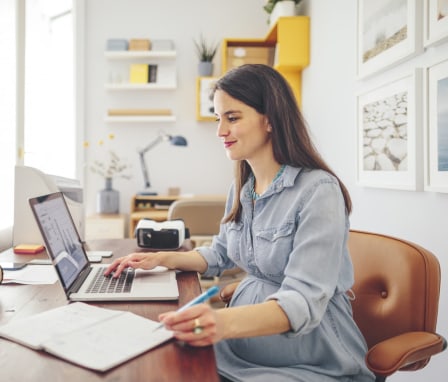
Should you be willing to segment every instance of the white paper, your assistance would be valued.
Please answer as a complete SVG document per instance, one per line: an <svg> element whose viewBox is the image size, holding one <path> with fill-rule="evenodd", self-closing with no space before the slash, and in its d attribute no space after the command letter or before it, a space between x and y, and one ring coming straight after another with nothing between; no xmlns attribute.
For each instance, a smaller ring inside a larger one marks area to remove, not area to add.
<svg viewBox="0 0 448 382"><path fill-rule="evenodd" d="M54 284L58 279L55 269L52 265L28 265L23 268L19 270L12 271L4 270L4 278L2 283L6 284L9 283L42 285L45 284Z"/></svg>
<svg viewBox="0 0 448 382"><path fill-rule="evenodd" d="M50 353L74 363L94 370L105 371L122 363L168 340L174 335L163 328L153 331L159 323L131 313L101 308L83 303L77 302L4 325L0 327L0 336L4 337L26 346L36 349L43 349Z"/></svg>
<svg viewBox="0 0 448 382"><path fill-rule="evenodd" d="M88 368L104 371L138 355L156 346L172 337L172 333L164 329L154 330L158 323L128 312L125 313L121 312L122 314L106 320L99 325L92 326L76 331L64 336L48 341L43 344L44 349L50 353L54 354Z"/></svg>

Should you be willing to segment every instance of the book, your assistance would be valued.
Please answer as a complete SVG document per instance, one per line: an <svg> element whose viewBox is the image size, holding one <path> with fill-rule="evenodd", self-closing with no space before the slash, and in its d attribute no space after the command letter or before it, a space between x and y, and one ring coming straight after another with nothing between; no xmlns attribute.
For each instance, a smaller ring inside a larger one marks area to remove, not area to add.
<svg viewBox="0 0 448 382"><path fill-rule="evenodd" d="M104 372L145 352L167 341L173 337L172 332L163 328L155 330L159 323L128 312L101 308L80 302L76 302L0 326L0 336L36 350L42 350L60 358L89 369Z"/></svg>
<svg viewBox="0 0 448 382"><path fill-rule="evenodd" d="M144 83L148 83L149 81L149 72L148 65L146 64L131 64L130 67L130 76L129 74L130 83L137 83L139 84Z"/></svg>
<svg viewBox="0 0 448 382"><path fill-rule="evenodd" d="M157 81L157 65L151 64L149 65L148 66L148 82L152 83L156 83Z"/></svg>

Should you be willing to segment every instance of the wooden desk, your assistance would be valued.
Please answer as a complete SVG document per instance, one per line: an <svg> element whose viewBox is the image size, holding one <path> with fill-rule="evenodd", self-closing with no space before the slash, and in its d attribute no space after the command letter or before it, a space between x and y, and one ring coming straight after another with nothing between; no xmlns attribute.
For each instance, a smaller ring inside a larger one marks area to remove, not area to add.
<svg viewBox="0 0 448 382"><path fill-rule="evenodd" d="M7 340L0 338L0 381L7 381L81 381L85 382L98 381L124 382L135 381L204 381L211 382L220 380L217 374L213 347L199 348L179 345L176 341L172 340L133 359L105 373L95 372L69 363L44 352L36 351ZM67 300L58 281L55 285L0 285L0 325L18 319L66 304ZM159 313L176 309L202 292L196 272L182 272L177 275L180 294L179 301L159 302L95 303L95 305L110 309L127 310L156 321ZM134 251L142 251L137 247L134 239L95 240L87 245L88 249L93 250L112 249L116 258ZM110 258L102 261L109 262Z"/></svg>

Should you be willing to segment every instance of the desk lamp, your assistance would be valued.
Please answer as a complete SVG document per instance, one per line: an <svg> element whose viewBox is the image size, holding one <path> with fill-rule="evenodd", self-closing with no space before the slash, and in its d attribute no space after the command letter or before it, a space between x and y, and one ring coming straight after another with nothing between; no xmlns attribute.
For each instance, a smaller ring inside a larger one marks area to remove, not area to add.
<svg viewBox="0 0 448 382"><path fill-rule="evenodd" d="M168 141L175 146L187 146L187 140L182 136L173 136L166 134L162 133L146 146L142 149L138 151L145 187L144 191L137 193L140 195L157 195L157 193L150 191L150 185L147 167L145 162L144 155L150 150L160 143L164 141Z"/></svg>

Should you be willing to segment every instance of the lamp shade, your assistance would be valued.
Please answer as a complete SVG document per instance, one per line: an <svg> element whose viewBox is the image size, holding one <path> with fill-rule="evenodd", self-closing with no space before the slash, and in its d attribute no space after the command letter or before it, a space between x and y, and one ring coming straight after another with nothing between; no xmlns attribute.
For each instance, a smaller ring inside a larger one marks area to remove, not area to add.
<svg viewBox="0 0 448 382"><path fill-rule="evenodd" d="M177 146L187 146L188 144L186 138L182 137L184 136L171 136L170 139L169 138L171 144Z"/></svg>

